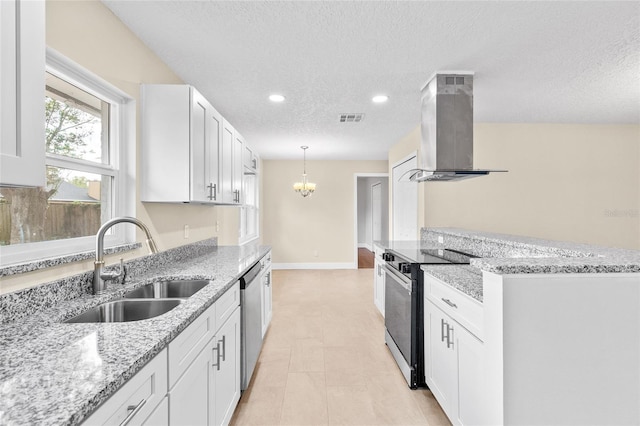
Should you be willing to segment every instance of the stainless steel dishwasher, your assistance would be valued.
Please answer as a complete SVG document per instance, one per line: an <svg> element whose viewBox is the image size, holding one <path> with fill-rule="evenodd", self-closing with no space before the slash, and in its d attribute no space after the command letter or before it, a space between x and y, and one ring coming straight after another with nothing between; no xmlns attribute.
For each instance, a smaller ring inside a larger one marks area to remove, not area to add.
<svg viewBox="0 0 640 426"><path fill-rule="evenodd" d="M252 266L240 279L241 317L241 357L242 361L241 384L241 391L246 390L251 379L262 345L262 307L261 296L260 275L262 268L261 261Z"/></svg>

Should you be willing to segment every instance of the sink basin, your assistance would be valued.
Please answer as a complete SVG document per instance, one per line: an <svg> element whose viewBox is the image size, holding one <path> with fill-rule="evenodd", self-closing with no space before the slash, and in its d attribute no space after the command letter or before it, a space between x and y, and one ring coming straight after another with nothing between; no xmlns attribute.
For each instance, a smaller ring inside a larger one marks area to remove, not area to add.
<svg viewBox="0 0 640 426"><path fill-rule="evenodd" d="M68 323L99 323L126 322L143 320L159 316L171 310L184 301L177 299L155 299L153 300L119 300L102 304L95 307L77 316L66 321Z"/></svg>
<svg viewBox="0 0 640 426"><path fill-rule="evenodd" d="M128 299L142 299L151 298L155 299L162 298L188 298L211 282L208 280L167 280L148 284L125 294L124 297Z"/></svg>

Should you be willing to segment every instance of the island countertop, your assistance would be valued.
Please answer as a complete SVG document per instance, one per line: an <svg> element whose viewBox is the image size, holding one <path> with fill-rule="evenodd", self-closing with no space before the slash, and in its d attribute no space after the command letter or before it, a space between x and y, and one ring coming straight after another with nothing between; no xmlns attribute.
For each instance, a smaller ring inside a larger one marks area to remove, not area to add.
<svg viewBox="0 0 640 426"><path fill-rule="evenodd" d="M138 371L236 282L239 277L271 249L265 245L249 244L244 246L200 247L197 252L173 261L156 261L154 256L148 256L142 261L154 267L145 271L130 271L125 285L110 284L106 294L97 296L87 294L72 300L65 301L15 321L0 325L0 425L43 424L78 424ZM160 279L209 279L211 283L172 310L160 316L146 320L123 323L97 323L71 324L62 322L95 305L121 297L127 291ZM9 309L12 305L5 301L3 307Z"/></svg>

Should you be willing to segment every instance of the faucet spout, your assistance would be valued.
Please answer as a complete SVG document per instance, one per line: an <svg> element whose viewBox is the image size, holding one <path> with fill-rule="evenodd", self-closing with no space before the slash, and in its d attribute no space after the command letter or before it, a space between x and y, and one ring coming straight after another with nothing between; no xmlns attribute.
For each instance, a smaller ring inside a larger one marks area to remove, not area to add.
<svg viewBox="0 0 640 426"><path fill-rule="evenodd" d="M124 269L121 262L120 270L116 273L104 273L104 238L107 231L114 225L120 223L131 223L137 226L145 232L146 236L146 243L150 252L154 254L158 252L156 245L147 226L141 221L132 217L116 217L104 223L100 228L96 236L96 249L94 265L93 288L93 293L97 295L103 293L106 288L106 281L115 279L123 275Z"/></svg>

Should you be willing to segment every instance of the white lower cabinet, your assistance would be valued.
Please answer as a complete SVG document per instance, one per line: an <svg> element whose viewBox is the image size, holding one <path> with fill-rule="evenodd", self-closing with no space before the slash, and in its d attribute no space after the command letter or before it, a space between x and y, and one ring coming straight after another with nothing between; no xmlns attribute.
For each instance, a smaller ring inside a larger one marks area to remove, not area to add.
<svg viewBox="0 0 640 426"><path fill-rule="evenodd" d="M485 389L483 342L461 325L459 321L469 324L469 328L474 329L481 326L468 320L476 318L475 306L471 305L471 309L464 309L471 301L464 295L425 274L424 320L425 324L425 379L434 396L454 425L471 425L484 424L486 417L483 408L483 393Z"/></svg>
<svg viewBox="0 0 640 426"><path fill-rule="evenodd" d="M123 424L134 425L143 424L151 416L156 416L154 410L163 400L167 392L167 352L165 348L129 380L84 422L88 425L119 425ZM154 424L169 424L166 415L163 421Z"/></svg>
<svg viewBox="0 0 640 426"><path fill-rule="evenodd" d="M378 310L379 310L383 317L385 316L385 280L386 276L382 267L385 263L382 257L384 250L381 246L374 246L374 303Z"/></svg>
<svg viewBox="0 0 640 426"><path fill-rule="evenodd" d="M263 269L261 280L262 290L261 289L262 305L262 337L264 338L272 317L272 279L271 256L270 250L261 261Z"/></svg>
<svg viewBox="0 0 640 426"><path fill-rule="evenodd" d="M191 364L169 392L169 425L207 425L209 422L209 406L208 402L209 394L209 382L208 378L211 370L211 351L206 346Z"/></svg>
<svg viewBox="0 0 640 426"><path fill-rule="evenodd" d="M209 376L210 402L209 424L220 425L227 425L230 421L236 406L240 398L241 388L241 381L240 326L241 316L239 306L227 321L217 332L212 341L212 347L213 361L211 371Z"/></svg>
<svg viewBox="0 0 640 426"><path fill-rule="evenodd" d="M241 382L240 325L241 318L240 309L239 284L237 283L229 289L210 307L181 332L174 340L115 393L84 422L88 425L202 425L228 425L239 399Z"/></svg>
<svg viewBox="0 0 640 426"><path fill-rule="evenodd" d="M142 426L155 426L168 425L169 407L168 398L166 395L161 402L151 414L143 421Z"/></svg>

